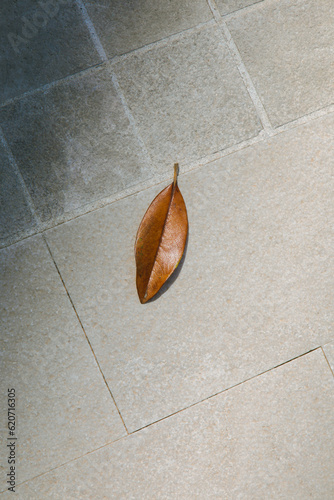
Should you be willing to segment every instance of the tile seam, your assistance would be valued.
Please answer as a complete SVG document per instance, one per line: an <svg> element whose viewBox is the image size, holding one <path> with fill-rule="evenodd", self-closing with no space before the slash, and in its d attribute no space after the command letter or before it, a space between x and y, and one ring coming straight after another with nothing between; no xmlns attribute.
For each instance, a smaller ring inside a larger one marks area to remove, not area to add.
<svg viewBox="0 0 334 500"><path fill-rule="evenodd" d="M330 363L327 357L326 353L324 349L325 346L321 346L321 349L326 361L328 365L329 369L333 376L334 378L334 372Z"/></svg>
<svg viewBox="0 0 334 500"><path fill-rule="evenodd" d="M334 113L334 104L330 104L318 109L310 112L295 119L273 128L272 135L273 136L286 132L296 127L308 124L314 120Z"/></svg>
<svg viewBox="0 0 334 500"><path fill-rule="evenodd" d="M131 126L133 132L138 142L146 160L148 162L148 166L152 166L153 164L151 157L145 143L140 134L134 117L129 107L120 85L116 73L111 67L109 68L110 72L112 81L115 89L123 107L124 112Z"/></svg>
<svg viewBox="0 0 334 500"><path fill-rule="evenodd" d="M264 371L260 373L254 375L246 379L218 392L200 400L188 406L159 419L144 426L138 429L129 432L129 436L130 436L160 422L165 420L171 417L203 403L225 393L230 390L242 385L252 380L260 377L280 367L296 360L311 353L321 349L321 345L318 346L287 360Z"/></svg>
<svg viewBox="0 0 334 500"><path fill-rule="evenodd" d="M264 130L268 136L273 136L273 128L263 104L257 92L250 76L246 68L236 44L235 43L226 23L224 19L221 15L215 2L215 0L207 0L217 24L220 29L227 44L231 54L237 66L238 70L246 88L255 108Z"/></svg>
<svg viewBox="0 0 334 500"><path fill-rule="evenodd" d="M93 450L91 450L79 456L69 460L61 464L57 465L46 471L40 473L34 476L16 484L16 487L18 487L35 480L48 474L54 471L62 468L83 458L104 448L112 445L117 442L127 438L129 435L128 433L126 436L122 436L118 438L113 441L106 443ZM8 491L7 489L0 491L0 494L4 493Z"/></svg>
<svg viewBox="0 0 334 500"><path fill-rule="evenodd" d="M148 164L148 165L152 165L152 161L150 157L149 153L143 140L140 135L134 118L130 110L124 95L119 84L116 74L109 63L108 69L110 73L111 79L117 94L117 95L120 100L125 114L129 122L135 137L136 138ZM107 63L108 58L101 41L97 33L93 23L84 5L82 0L75 0L78 7L82 14L84 20L87 26L93 43L103 62Z"/></svg>
<svg viewBox="0 0 334 500"><path fill-rule="evenodd" d="M112 65L122 62L136 55L144 54L151 51L151 50L158 49L165 47L174 41L178 41L206 28L212 26L216 25L215 19L211 19L204 22L199 23L196 25L185 29L176 33L171 34L160 39L149 43L145 45L129 51L123 54L113 56L109 60Z"/></svg>
<svg viewBox="0 0 334 500"><path fill-rule="evenodd" d="M244 13L250 12L256 9L260 8L261 4L265 4L268 3L268 0L260 0L252 4L248 5L247 5L236 10L222 15L223 18L227 20L232 19L233 19Z"/></svg>
<svg viewBox="0 0 334 500"><path fill-rule="evenodd" d="M68 298L76 316L80 326L82 330L93 355L97 366L99 370L105 384L113 401L124 427L128 436L129 432L125 423L122 415L119 409L115 399L100 365L92 345L87 334L82 322L77 311L73 301L67 288L60 271L53 255L50 247L46 237L43 233L42 237L45 243L55 267Z"/></svg>
<svg viewBox="0 0 334 500"><path fill-rule="evenodd" d="M25 200L29 207L31 214L36 225L38 230L41 223L36 211L36 209L28 189L18 166L14 156L10 147L3 131L2 127L0 125L0 141L7 155L13 170L17 177L24 194Z"/></svg>
<svg viewBox="0 0 334 500"><path fill-rule="evenodd" d="M82 0L74 0L77 6L80 11L84 21L90 34L91 39L95 48L99 55L102 61L104 62L108 60L108 58L101 42L98 36L94 25L92 21Z"/></svg>

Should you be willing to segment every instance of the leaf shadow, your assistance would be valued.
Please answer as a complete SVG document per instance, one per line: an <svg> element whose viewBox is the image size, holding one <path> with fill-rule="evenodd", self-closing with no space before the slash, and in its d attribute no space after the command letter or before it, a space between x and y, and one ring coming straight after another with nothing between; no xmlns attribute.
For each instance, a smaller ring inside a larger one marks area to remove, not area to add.
<svg viewBox="0 0 334 500"><path fill-rule="evenodd" d="M160 289L150 300L145 303L149 304L159 299L162 295L166 293L176 280L181 272L186 256L188 246L189 234L189 229L188 227L188 232L184 250L182 257L179 264L172 274L171 275L166 281Z"/></svg>

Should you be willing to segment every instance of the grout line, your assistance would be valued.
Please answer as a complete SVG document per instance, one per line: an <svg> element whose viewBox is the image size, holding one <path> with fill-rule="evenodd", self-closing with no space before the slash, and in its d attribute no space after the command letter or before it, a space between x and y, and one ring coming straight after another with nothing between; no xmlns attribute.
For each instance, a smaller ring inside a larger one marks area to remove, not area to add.
<svg viewBox="0 0 334 500"><path fill-rule="evenodd" d="M231 386L225 389L207 397L190 405L168 415L160 419L159 419L129 433L130 436L157 423L167 419L184 411L201 404L226 392L239 386L252 380L262 376L267 373L293 361L297 359L307 355L321 348L321 345L306 352L272 367Z"/></svg>
<svg viewBox="0 0 334 500"><path fill-rule="evenodd" d="M330 363L328 359L324 350L323 346L321 346L321 349L326 361L333 376L334 376L334 372Z"/></svg>
<svg viewBox="0 0 334 500"><path fill-rule="evenodd" d="M235 61L242 79L251 98L265 131L269 136L273 135L273 128L268 117L267 113L244 64L242 58L229 30L225 21L221 15L216 5L215 0L207 0L214 17L218 25L221 29L230 51Z"/></svg>
<svg viewBox="0 0 334 500"><path fill-rule="evenodd" d="M78 8L81 12L85 23L88 29L93 43L95 48L97 51L102 61L104 62L108 60L108 58L100 40L96 32L94 25L89 16L85 6L82 0L75 0L76 3Z"/></svg>
<svg viewBox="0 0 334 500"><path fill-rule="evenodd" d="M152 163L150 156L145 144L140 135L136 125L135 120L128 106L127 102L119 84L116 74L113 70L110 64L109 69L111 76L111 78L117 93L120 99L125 113L129 121L135 136L146 158L151 165ZM101 42L98 36L93 23L90 18L85 6L84 5L82 0L75 0L78 6L82 13L85 22L88 28L93 42L95 47L99 54L103 62L107 62L108 58Z"/></svg>
<svg viewBox="0 0 334 500"><path fill-rule="evenodd" d="M112 81L120 99L123 106L124 111L129 121L133 131L136 138L139 143L148 163L152 165L153 163L148 150L139 132L134 118L131 112L119 83L115 72L114 72L110 66L110 70Z"/></svg>
<svg viewBox="0 0 334 500"><path fill-rule="evenodd" d="M46 471L36 475L14 485L18 487L35 480L48 474L54 471L62 468L81 459L102 449L124 439L128 437L128 435L122 436L104 444L79 456L69 460L61 464L57 465ZM1 491L0 490L0 494L4 493L8 490L6 489Z"/></svg>
<svg viewBox="0 0 334 500"><path fill-rule="evenodd" d="M37 227L41 226L40 225L40 220L36 212L34 204L31 197L21 173L15 159L13 155L10 147L6 139L3 131L0 125L0 141L7 155L15 173L17 176L24 194L25 198Z"/></svg>
<svg viewBox="0 0 334 500"><path fill-rule="evenodd" d="M216 25L215 19L210 19L210 20L202 22L194 26L185 29L176 33L174 33L140 47L131 50L123 54L116 55L110 59L111 64L116 64L122 62L130 57L142 54L149 52L154 49L159 49L164 47L175 41L181 40L187 37L192 34L196 33L201 30L211 26Z"/></svg>
<svg viewBox="0 0 334 500"><path fill-rule="evenodd" d="M334 103L324 107L317 110L311 112L298 118L279 126L273 129L273 136L277 135L280 133L288 131L295 127L307 124L314 120L330 114L334 112Z"/></svg>
<svg viewBox="0 0 334 500"><path fill-rule="evenodd" d="M213 162L224 158L244 149L254 145L267 139L267 135L262 129L257 135L249 139L247 139L241 142L218 151L205 156L199 159L185 163L182 168L183 172L179 175L183 176L182 175L198 169L208 164Z"/></svg>
<svg viewBox="0 0 334 500"><path fill-rule="evenodd" d="M251 12L259 7L259 4L261 4L265 2L268 3L268 0L258 0L254 3L250 4L243 7L237 8L237 10L232 11L222 15L223 18L229 20L229 19L233 19L239 16L240 13L249 12Z"/></svg>
<svg viewBox="0 0 334 500"><path fill-rule="evenodd" d="M95 359L97 365L104 381L107 387L111 397L114 403L120 417L126 431L128 435L129 433L127 428L118 406L102 370L91 343L79 316L72 299L68 291L59 269L51 251L50 247L44 234L42 236L44 240L61 281L65 290L69 300L76 315L78 321L86 338L86 339Z"/></svg>

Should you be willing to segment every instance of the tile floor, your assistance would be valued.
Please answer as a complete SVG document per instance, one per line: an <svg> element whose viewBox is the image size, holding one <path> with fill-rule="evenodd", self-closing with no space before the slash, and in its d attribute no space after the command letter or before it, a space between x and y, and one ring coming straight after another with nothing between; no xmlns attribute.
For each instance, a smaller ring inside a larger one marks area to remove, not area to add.
<svg viewBox="0 0 334 500"><path fill-rule="evenodd" d="M1 9L0 144L0 341L1 347L0 498L12 498L6 482L9 469L7 390L13 386L16 393L16 430L15 499L236 499L332 500L334 496L334 185L334 6L331 0L257 0L111 1L69 0L3 1ZM186 254L179 272L157 299L141 306L136 293L133 247L136 231L145 211L156 194L171 181L174 161L180 161L179 185L187 205L190 228Z"/></svg>

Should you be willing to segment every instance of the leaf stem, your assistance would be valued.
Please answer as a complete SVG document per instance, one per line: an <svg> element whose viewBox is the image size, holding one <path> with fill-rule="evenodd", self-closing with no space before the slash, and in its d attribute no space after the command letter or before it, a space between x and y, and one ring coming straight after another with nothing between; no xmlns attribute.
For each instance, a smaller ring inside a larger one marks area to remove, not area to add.
<svg viewBox="0 0 334 500"><path fill-rule="evenodd" d="M174 187L176 186L178 173L179 171L179 165L178 163L174 163L174 178L173 183Z"/></svg>

